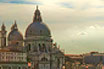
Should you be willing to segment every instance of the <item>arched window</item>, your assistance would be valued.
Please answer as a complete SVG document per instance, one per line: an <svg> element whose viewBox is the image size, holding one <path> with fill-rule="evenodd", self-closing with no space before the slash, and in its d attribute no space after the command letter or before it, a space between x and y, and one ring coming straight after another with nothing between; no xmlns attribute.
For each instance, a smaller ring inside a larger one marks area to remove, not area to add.
<svg viewBox="0 0 104 69"><path fill-rule="evenodd" d="M43 45L44 46L45 46L44 42Z"/></svg>
<svg viewBox="0 0 104 69"><path fill-rule="evenodd" d="M57 66L59 69L60 65L60 59L58 57L57 62L58 62Z"/></svg>
<svg viewBox="0 0 104 69"><path fill-rule="evenodd" d="M39 51L41 51L41 45L39 43Z"/></svg>
<svg viewBox="0 0 104 69"><path fill-rule="evenodd" d="M41 46L39 43L39 48Z"/></svg>
<svg viewBox="0 0 104 69"><path fill-rule="evenodd" d="M19 44L19 42L16 42L17 47Z"/></svg>
<svg viewBox="0 0 104 69"><path fill-rule="evenodd" d="M43 61L48 61L48 59L44 57L40 60Z"/></svg>
<svg viewBox="0 0 104 69"><path fill-rule="evenodd" d="M7 68L10 69L11 69L11 67Z"/></svg>
<svg viewBox="0 0 104 69"><path fill-rule="evenodd" d="M30 52L31 48L31 44L28 44L28 49Z"/></svg>
<svg viewBox="0 0 104 69"><path fill-rule="evenodd" d="M43 42L43 48L44 52L48 52L47 51L45 44Z"/></svg>
<svg viewBox="0 0 104 69"><path fill-rule="evenodd" d="M18 67L18 69L21 69L21 67Z"/></svg>
<svg viewBox="0 0 104 69"><path fill-rule="evenodd" d="M6 45L6 38L4 38L4 45Z"/></svg>

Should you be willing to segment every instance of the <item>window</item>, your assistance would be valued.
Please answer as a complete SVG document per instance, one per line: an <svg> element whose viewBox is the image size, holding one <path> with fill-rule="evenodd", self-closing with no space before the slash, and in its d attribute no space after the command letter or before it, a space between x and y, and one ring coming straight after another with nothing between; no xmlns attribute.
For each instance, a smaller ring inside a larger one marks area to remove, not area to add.
<svg viewBox="0 0 104 69"><path fill-rule="evenodd" d="M48 59L44 57L40 60L43 61L48 61Z"/></svg>
<svg viewBox="0 0 104 69"><path fill-rule="evenodd" d="M58 62L57 66L59 69L60 65L60 59L58 57L57 62Z"/></svg>
<svg viewBox="0 0 104 69"><path fill-rule="evenodd" d="M19 42L16 42L17 47L19 44Z"/></svg>
<svg viewBox="0 0 104 69"><path fill-rule="evenodd" d="M28 45L28 49L30 52L31 48L31 44Z"/></svg>
<svg viewBox="0 0 104 69"><path fill-rule="evenodd" d="M48 52L47 51L45 44L43 44L43 48L44 52Z"/></svg>
<svg viewBox="0 0 104 69"><path fill-rule="evenodd" d="M21 69L21 67L18 67L18 69Z"/></svg>
<svg viewBox="0 0 104 69"><path fill-rule="evenodd" d="M39 48L41 46L39 43Z"/></svg>
<svg viewBox="0 0 104 69"><path fill-rule="evenodd" d="M39 43L39 51L41 51L41 45Z"/></svg>
<svg viewBox="0 0 104 69"><path fill-rule="evenodd" d="M11 67L7 68L10 69L11 69Z"/></svg>

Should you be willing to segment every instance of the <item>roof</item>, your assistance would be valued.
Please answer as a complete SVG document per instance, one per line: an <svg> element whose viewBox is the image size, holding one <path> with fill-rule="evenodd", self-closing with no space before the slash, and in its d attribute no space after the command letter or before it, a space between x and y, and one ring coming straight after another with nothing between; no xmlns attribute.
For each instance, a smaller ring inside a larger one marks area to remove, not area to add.
<svg viewBox="0 0 104 69"><path fill-rule="evenodd" d="M73 59L82 59L84 57L82 55L74 54L65 54L65 56L67 56Z"/></svg>
<svg viewBox="0 0 104 69"><path fill-rule="evenodd" d="M0 49L0 52L23 52L18 50L17 50L5 49Z"/></svg>

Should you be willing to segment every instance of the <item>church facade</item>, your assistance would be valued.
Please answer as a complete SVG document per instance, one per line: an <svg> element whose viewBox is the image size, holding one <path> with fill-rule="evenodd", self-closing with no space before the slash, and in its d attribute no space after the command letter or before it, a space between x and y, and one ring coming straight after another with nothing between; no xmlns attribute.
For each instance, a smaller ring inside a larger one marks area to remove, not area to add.
<svg viewBox="0 0 104 69"><path fill-rule="evenodd" d="M29 25L28 26L25 33L25 34L24 38L21 32L20 32L17 26L16 22L12 25L11 30L8 35L8 37L6 37L6 32L4 24L2 25L0 33L0 48L3 49L9 49L11 51L15 50L20 51L24 53L26 53L27 57L26 56L27 62L28 64L29 62L29 64L28 68L33 69L62 69L65 64L65 59L64 52L63 52L56 46L58 45L53 43L53 39L52 39L50 30L47 25L43 22L40 11L37 6L36 10L35 11L32 23ZM8 41L8 43L6 43L6 38Z"/></svg>

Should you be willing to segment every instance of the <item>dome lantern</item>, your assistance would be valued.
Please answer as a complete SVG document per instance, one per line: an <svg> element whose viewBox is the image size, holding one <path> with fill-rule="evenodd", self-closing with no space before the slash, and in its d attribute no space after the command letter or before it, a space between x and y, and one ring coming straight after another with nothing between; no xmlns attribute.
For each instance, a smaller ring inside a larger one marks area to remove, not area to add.
<svg viewBox="0 0 104 69"><path fill-rule="evenodd" d="M4 22L1 27L1 30L4 31L5 31L5 27L6 28L4 24Z"/></svg>
<svg viewBox="0 0 104 69"><path fill-rule="evenodd" d="M16 22L16 21L15 19L15 23L12 25L11 30L18 30Z"/></svg>
<svg viewBox="0 0 104 69"><path fill-rule="evenodd" d="M33 22L42 22L41 14L38 8L38 6L37 4L36 9L34 15Z"/></svg>

